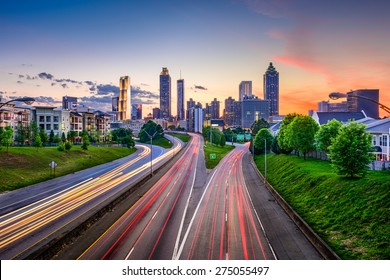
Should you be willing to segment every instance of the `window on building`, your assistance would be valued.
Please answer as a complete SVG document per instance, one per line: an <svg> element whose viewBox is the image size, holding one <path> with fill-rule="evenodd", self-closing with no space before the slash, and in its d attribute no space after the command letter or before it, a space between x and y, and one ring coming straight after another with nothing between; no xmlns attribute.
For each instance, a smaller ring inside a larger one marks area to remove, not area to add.
<svg viewBox="0 0 390 280"><path fill-rule="evenodd" d="M387 146L387 145L388 139L387 141L388 137L387 139L388 136L387 135L383 135L383 139L382 142L383 140L383 145L381 146Z"/></svg>
<svg viewBox="0 0 390 280"><path fill-rule="evenodd" d="M51 116L46 116L46 122L51 122Z"/></svg>
<svg viewBox="0 0 390 280"><path fill-rule="evenodd" d="M39 116L39 122L44 122L44 116Z"/></svg>
<svg viewBox="0 0 390 280"><path fill-rule="evenodd" d="M41 129L45 129L44 126L44 124L39 124L39 126Z"/></svg>
<svg viewBox="0 0 390 280"><path fill-rule="evenodd" d="M59 117L57 116L53 116L53 122L59 122Z"/></svg>
<svg viewBox="0 0 390 280"><path fill-rule="evenodd" d="M51 130L51 124L46 124L46 130L49 130L47 131Z"/></svg>
<svg viewBox="0 0 390 280"><path fill-rule="evenodd" d="M58 124L54 124L53 127L54 130L58 130L59 129L59 125Z"/></svg>
<svg viewBox="0 0 390 280"><path fill-rule="evenodd" d="M376 136L373 136L372 140L373 138L372 143L373 141L373 146L376 146Z"/></svg>

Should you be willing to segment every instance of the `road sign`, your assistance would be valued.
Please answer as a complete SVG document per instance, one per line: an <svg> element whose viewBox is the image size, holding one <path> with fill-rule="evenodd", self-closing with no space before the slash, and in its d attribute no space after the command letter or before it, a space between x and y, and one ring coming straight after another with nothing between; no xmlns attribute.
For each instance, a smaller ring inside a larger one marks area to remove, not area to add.
<svg viewBox="0 0 390 280"><path fill-rule="evenodd" d="M210 159L216 159L216 154L210 154Z"/></svg>
<svg viewBox="0 0 390 280"><path fill-rule="evenodd" d="M55 168L57 165L53 160L49 165L51 168Z"/></svg>

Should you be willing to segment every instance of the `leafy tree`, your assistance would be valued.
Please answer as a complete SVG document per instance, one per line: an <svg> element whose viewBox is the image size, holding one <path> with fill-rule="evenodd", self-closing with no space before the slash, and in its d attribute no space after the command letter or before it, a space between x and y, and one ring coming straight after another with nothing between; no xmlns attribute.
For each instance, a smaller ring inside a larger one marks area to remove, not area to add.
<svg viewBox="0 0 390 280"><path fill-rule="evenodd" d="M30 142L34 142L33 139L34 141L36 137L39 133L39 128L36 122L37 121L32 120L34 121L31 121L31 126L30 124L31 130L31 137Z"/></svg>
<svg viewBox="0 0 390 280"><path fill-rule="evenodd" d="M298 116L302 116L299 114L295 113L291 113L284 117L281 126L280 124L280 128L278 136L278 144L281 149L281 152L285 154L289 154L291 153L293 149L289 144L289 142L286 134L289 126L294 119Z"/></svg>
<svg viewBox="0 0 390 280"><path fill-rule="evenodd" d="M123 138L123 142L121 143L126 144L127 147L129 148L133 148L135 146L135 142L131 136L132 135L127 135L127 136Z"/></svg>
<svg viewBox="0 0 390 280"><path fill-rule="evenodd" d="M271 145L271 151L276 154L278 154L282 153L280 146L279 148L278 140L278 136L274 137L272 142Z"/></svg>
<svg viewBox="0 0 390 280"><path fill-rule="evenodd" d="M83 138L83 142L81 148L84 150L88 150L88 147L90 144L89 138L87 133L84 133L83 137L81 138Z"/></svg>
<svg viewBox="0 0 390 280"><path fill-rule="evenodd" d="M167 127L169 128L168 129L172 131L174 131L176 129L175 125L171 125Z"/></svg>
<svg viewBox="0 0 390 280"><path fill-rule="evenodd" d="M229 128L225 130L224 133L226 141L232 142L234 140L232 139L237 137L237 135L231 130L233 129Z"/></svg>
<svg viewBox="0 0 390 280"><path fill-rule="evenodd" d="M147 123L143 125L139 133L139 135L140 141L145 143L149 141L150 141L150 139L148 135L153 136L153 140L156 139L162 138L164 134L163 128L159 125L152 121L148 121Z"/></svg>
<svg viewBox="0 0 390 280"><path fill-rule="evenodd" d="M212 128L211 137L212 143L216 145L220 145L221 138L223 135L223 134L220 130L216 128ZM210 140L210 126L208 126L203 129L203 136L205 140L209 142ZM225 141L226 143L226 138Z"/></svg>
<svg viewBox="0 0 390 280"><path fill-rule="evenodd" d="M252 124L250 130L251 128L252 133L251 133L254 137L258 132L258 131L262 129L263 128L269 128L269 124L264 118L260 118L262 119L257 120Z"/></svg>
<svg viewBox="0 0 390 280"><path fill-rule="evenodd" d="M293 120L289 125L286 134L287 141L289 146L298 151L304 155L304 159L306 159L306 153L315 149L314 144L314 138L319 126L313 118L309 116L296 116Z"/></svg>
<svg viewBox="0 0 390 280"><path fill-rule="evenodd" d="M48 139L49 143L53 143L54 141L54 137L55 135L53 130L50 131L49 140Z"/></svg>
<svg viewBox="0 0 390 280"><path fill-rule="evenodd" d="M368 165L372 159L372 149L371 145L372 137L365 129L365 125L354 122L351 122L341 127L339 133L328 148L332 166L339 175L348 175L349 177L362 176L365 174L368 169Z"/></svg>
<svg viewBox="0 0 390 280"><path fill-rule="evenodd" d="M220 143L218 144L222 147L224 147L226 144L226 139L224 134L221 134L220 139Z"/></svg>
<svg viewBox="0 0 390 280"><path fill-rule="evenodd" d="M39 134L37 134L34 139L34 141L33 146L37 148L37 150L38 152L38 148L39 148L43 146L43 143Z"/></svg>
<svg viewBox="0 0 390 280"><path fill-rule="evenodd" d="M233 133L238 134L244 134L244 129L243 131L242 127L238 126L236 128L235 126L232 130Z"/></svg>
<svg viewBox="0 0 390 280"><path fill-rule="evenodd" d="M321 125L315 136L315 141L317 150L319 150L329 153L328 148L331 144L332 139L336 138L342 125L342 123L341 122L336 120L337 119L331 119L333 120L329 120L326 124Z"/></svg>
<svg viewBox="0 0 390 280"><path fill-rule="evenodd" d="M68 140L65 144L65 150L68 151L72 148L72 143L69 141Z"/></svg>
<svg viewBox="0 0 390 280"><path fill-rule="evenodd" d="M19 144L25 144L25 142L29 139L30 129L29 127L24 127L20 122L18 125L16 139Z"/></svg>
<svg viewBox="0 0 390 280"><path fill-rule="evenodd" d="M66 140L66 138L65 133L63 132L62 131L61 140L64 144Z"/></svg>
<svg viewBox="0 0 390 280"><path fill-rule="evenodd" d="M68 130L66 138L64 142L69 141L71 141L72 138L70 130L69 132Z"/></svg>
<svg viewBox="0 0 390 280"><path fill-rule="evenodd" d="M56 136L53 137L53 143L59 143L61 140L61 138L60 138L58 133L54 135Z"/></svg>
<svg viewBox="0 0 390 280"><path fill-rule="evenodd" d="M43 127L40 127L39 130L39 135L41 139L43 147L44 146L48 143L49 138L46 132Z"/></svg>
<svg viewBox="0 0 390 280"><path fill-rule="evenodd" d="M78 137L78 132L76 131L70 131L70 139L67 141L72 141L70 142L75 143L76 141L76 137Z"/></svg>
<svg viewBox="0 0 390 280"><path fill-rule="evenodd" d="M261 128L257 133L254 139L254 142L255 154L260 154L265 152L265 147L268 151L270 149L273 139L273 137L267 128Z"/></svg>
<svg viewBox="0 0 390 280"><path fill-rule="evenodd" d="M14 132L11 126L6 126L3 130L1 134L1 144L7 147L7 152L8 154L8 150L9 146L13 143L13 132Z"/></svg>
<svg viewBox="0 0 390 280"><path fill-rule="evenodd" d="M57 145L57 150L62 152L65 151L65 146L64 142L61 141L61 143L60 141L58 147Z"/></svg>

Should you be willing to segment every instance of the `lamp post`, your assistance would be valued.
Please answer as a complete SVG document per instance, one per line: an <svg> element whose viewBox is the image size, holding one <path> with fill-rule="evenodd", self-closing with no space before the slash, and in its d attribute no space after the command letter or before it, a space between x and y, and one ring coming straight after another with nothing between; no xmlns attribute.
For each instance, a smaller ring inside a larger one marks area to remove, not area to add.
<svg viewBox="0 0 390 280"><path fill-rule="evenodd" d="M153 149L152 140L155 135L156 135L157 131L154 131L156 132L152 135L151 135L145 130L144 130L147 135L149 136L151 143L151 176L153 176L152 162L153 158L152 153L153 153Z"/></svg>
<svg viewBox="0 0 390 280"><path fill-rule="evenodd" d="M264 145L265 151L265 174L264 172L265 182L266 180L266 176L267 178L266 171L267 173L266 159L267 152L266 149L266 142L267 142L265 137L264 141L265 139L265 147Z"/></svg>
<svg viewBox="0 0 390 280"><path fill-rule="evenodd" d="M373 99L367 97L354 95L350 95L338 92L333 92L329 94L329 98L333 99L331 100L336 100L340 98L344 98L351 97L359 98L363 99L368 100L379 105L380 108L384 110L388 113L390 114L390 108L384 105Z"/></svg>
<svg viewBox="0 0 390 280"><path fill-rule="evenodd" d="M0 108L7 104L11 103L12 102L23 102L28 105L30 105L36 100L33 98L29 97L25 97L23 98L18 98L11 100L8 101L0 105Z"/></svg>

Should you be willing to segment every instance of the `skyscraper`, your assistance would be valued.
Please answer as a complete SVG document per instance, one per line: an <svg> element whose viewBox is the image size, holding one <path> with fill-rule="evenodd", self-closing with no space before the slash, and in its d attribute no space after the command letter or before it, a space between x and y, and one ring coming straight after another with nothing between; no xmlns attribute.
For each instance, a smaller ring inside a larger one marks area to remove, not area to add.
<svg viewBox="0 0 390 280"><path fill-rule="evenodd" d="M254 96L250 97L245 97L241 103L242 103L241 110L241 116L242 116L241 120L242 122L241 127L244 129L249 129L253 123L253 122L263 118L266 120L270 119L269 118L269 101L267 100L261 100Z"/></svg>
<svg viewBox="0 0 390 280"><path fill-rule="evenodd" d="M170 77L168 69L164 66L160 75L160 109L161 113L160 117L164 119L168 119L171 115L171 77Z"/></svg>
<svg viewBox="0 0 390 280"><path fill-rule="evenodd" d="M129 76L123 76L121 77L120 78L119 95L118 106L118 120L127 120L131 119L131 106L130 85L130 80Z"/></svg>
<svg viewBox="0 0 390 280"><path fill-rule="evenodd" d="M218 101L215 97L214 99L211 103L210 110L210 115L211 119L219 119L220 117L220 101Z"/></svg>
<svg viewBox="0 0 390 280"><path fill-rule="evenodd" d="M239 85L239 100L237 101L242 101L245 96L252 96L252 81L242 81Z"/></svg>
<svg viewBox="0 0 390 280"><path fill-rule="evenodd" d="M379 119L379 105L375 103L379 101L379 89L361 89L357 90L351 91L347 93L347 104L349 112L360 112L363 110L367 116L372 118ZM367 98L370 99L372 100L367 100Z"/></svg>
<svg viewBox="0 0 390 280"><path fill-rule="evenodd" d="M184 112L184 79L181 79L177 80L177 119L180 120L184 120L185 117Z"/></svg>
<svg viewBox="0 0 390 280"><path fill-rule="evenodd" d="M227 126L231 126L233 125L234 115L234 102L235 100L230 97L227 99L225 99L225 104L224 119L225 123Z"/></svg>
<svg viewBox="0 0 390 280"><path fill-rule="evenodd" d="M275 115L279 115L279 74L271 62L266 72L263 77L264 84L263 85L264 96L264 100L269 100L269 115L271 116Z"/></svg>

